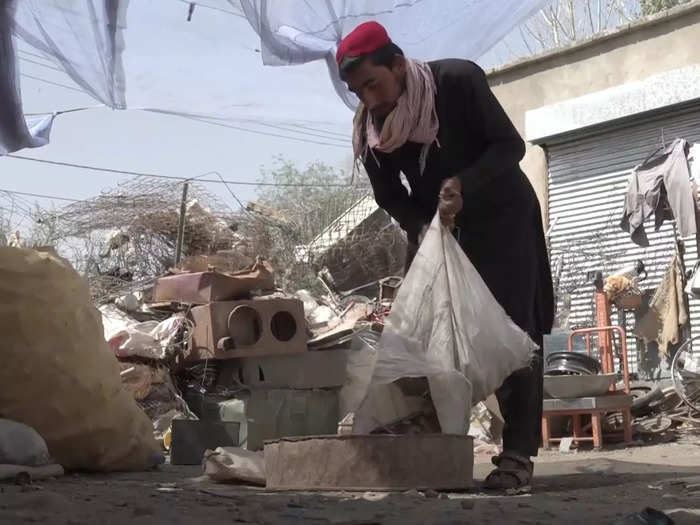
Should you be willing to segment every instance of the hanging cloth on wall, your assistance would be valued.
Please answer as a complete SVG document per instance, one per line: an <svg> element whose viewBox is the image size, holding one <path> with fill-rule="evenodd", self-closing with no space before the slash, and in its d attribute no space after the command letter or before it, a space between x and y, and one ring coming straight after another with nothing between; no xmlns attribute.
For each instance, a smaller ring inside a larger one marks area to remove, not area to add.
<svg viewBox="0 0 700 525"><path fill-rule="evenodd" d="M677 251L672 258L666 273L649 304L649 310L637 323L633 333L647 341L657 341L660 356L665 354L669 345L678 343L681 337L681 328L689 322L689 315L684 297L683 282L683 268L680 255Z"/></svg>
<svg viewBox="0 0 700 525"><path fill-rule="evenodd" d="M687 156L689 145L684 139L676 139L669 145L635 168L630 179L625 199L621 228L631 234L632 241L641 246L650 246L644 227L644 222L654 214L655 220L655 230L658 231L665 220L675 218L680 236L685 237L695 235L697 231L694 201ZM668 212L669 207L672 214Z"/></svg>

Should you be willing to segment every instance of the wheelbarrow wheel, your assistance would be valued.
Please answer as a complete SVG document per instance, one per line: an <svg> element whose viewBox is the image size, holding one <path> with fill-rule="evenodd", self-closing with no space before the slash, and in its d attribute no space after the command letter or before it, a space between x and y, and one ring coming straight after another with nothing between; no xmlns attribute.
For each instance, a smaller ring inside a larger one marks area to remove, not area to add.
<svg viewBox="0 0 700 525"><path fill-rule="evenodd" d="M700 339L699 335L685 342L677 351L672 361L671 369L673 385L681 399L690 407L696 411L700 411L700 349L697 343L694 348L693 342Z"/></svg>

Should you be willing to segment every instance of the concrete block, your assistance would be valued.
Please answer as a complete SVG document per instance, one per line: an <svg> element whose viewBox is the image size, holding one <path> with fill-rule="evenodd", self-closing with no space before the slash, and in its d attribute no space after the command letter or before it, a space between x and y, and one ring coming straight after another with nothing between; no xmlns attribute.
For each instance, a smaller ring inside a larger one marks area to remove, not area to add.
<svg viewBox="0 0 700 525"><path fill-rule="evenodd" d="M264 441L287 436L301 436L331 434L337 432L338 420L338 389L312 390L275 389L277 390L254 390L235 399L219 402L219 416L221 420L241 423L239 438L240 446L252 450L262 450Z"/></svg>
<svg viewBox="0 0 700 525"><path fill-rule="evenodd" d="M219 379L219 385L230 387L238 381L253 389L312 389L341 387L345 383L347 359L347 350L310 351L299 355L287 356L269 356L257 358L245 358L226 361L222 366Z"/></svg>
<svg viewBox="0 0 700 525"><path fill-rule="evenodd" d="M272 355L300 354L307 351L307 341L306 324L302 302L295 299L269 299L261 300L217 302L192 308L190 315L195 325L191 347L186 356L187 361L195 361L207 359L226 359Z"/></svg>
<svg viewBox="0 0 700 525"><path fill-rule="evenodd" d="M468 436L437 434L411 434L407 435L354 435L287 438L265 443L264 451L266 464L267 488L287 490L362 490L463 490L473 486L473 439Z"/></svg>

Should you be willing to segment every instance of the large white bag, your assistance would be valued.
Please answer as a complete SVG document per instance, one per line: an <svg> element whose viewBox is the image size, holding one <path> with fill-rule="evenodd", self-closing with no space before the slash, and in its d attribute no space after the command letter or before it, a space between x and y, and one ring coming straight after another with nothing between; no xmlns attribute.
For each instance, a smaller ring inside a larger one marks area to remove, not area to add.
<svg viewBox="0 0 700 525"><path fill-rule="evenodd" d="M429 228L398 294L378 345L376 360L367 399L359 409L356 420L373 421L372 414L363 413L377 405L370 399L379 386L406 377L427 377L431 396L443 433L467 434L471 407L493 393L511 373L528 365L536 345L525 332L514 323L496 300L479 274L450 233L442 227L437 214ZM366 432L371 429L365 424L364 428L355 428L355 432Z"/></svg>
<svg viewBox="0 0 700 525"><path fill-rule="evenodd" d="M68 262L49 254L18 248L0 248L0 320L3 364L0 369L0 413L4 417L33 427L45 440L52 457L65 468L107 471L148 469L160 459L159 447L153 438L151 422L122 385L117 359L104 340L100 312L91 304L87 282L72 269Z"/></svg>

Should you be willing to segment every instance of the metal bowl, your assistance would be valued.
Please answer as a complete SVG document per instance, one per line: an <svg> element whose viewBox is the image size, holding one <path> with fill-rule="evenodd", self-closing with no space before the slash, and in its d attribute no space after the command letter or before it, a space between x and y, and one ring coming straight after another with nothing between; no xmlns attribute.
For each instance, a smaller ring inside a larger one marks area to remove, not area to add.
<svg viewBox="0 0 700 525"><path fill-rule="evenodd" d="M546 358L546 362L545 375L566 375L570 374L591 375L595 375L601 373L601 367L600 362L582 353L567 351L562 352L556 352L549 354Z"/></svg>
<svg viewBox="0 0 700 525"><path fill-rule="evenodd" d="M606 374L602 375L566 375L544 376L544 393L546 398L554 398L558 399L565 398L593 397L605 395L609 388L617 380L617 374Z"/></svg>

